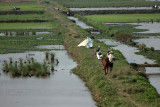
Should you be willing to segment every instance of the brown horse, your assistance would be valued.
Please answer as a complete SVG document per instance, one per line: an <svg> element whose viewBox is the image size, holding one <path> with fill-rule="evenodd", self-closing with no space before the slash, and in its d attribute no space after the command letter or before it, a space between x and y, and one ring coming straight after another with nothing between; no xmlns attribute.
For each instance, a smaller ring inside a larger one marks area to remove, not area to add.
<svg viewBox="0 0 160 107"><path fill-rule="evenodd" d="M109 66L109 58L107 57L103 57L102 61L102 65L103 65L105 71L105 75L107 75Z"/></svg>

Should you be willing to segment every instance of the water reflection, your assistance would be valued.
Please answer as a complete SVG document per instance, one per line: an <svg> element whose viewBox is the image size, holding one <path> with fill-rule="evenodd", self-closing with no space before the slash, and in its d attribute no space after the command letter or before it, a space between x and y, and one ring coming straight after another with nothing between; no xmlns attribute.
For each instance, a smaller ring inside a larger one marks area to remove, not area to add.
<svg viewBox="0 0 160 107"><path fill-rule="evenodd" d="M146 73L148 76L148 78L150 82L156 89L159 94L160 94L160 67L145 67L146 71Z"/></svg>
<svg viewBox="0 0 160 107"><path fill-rule="evenodd" d="M54 50L49 52L55 52L55 58L59 60L59 65L55 66L56 72L48 78L38 78L34 77L28 78L10 78L10 76L4 75L2 72L2 68L3 60L9 60L10 57L12 57L14 61L20 58L26 58L26 56L34 57L35 61L42 62L44 62L43 61L45 57L45 52L41 52L31 51L23 53L18 53L0 54L0 74L1 72L0 81L0 103L2 107L95 107L95 103L91 97L91 95L88 89L89 88L86 88L84 83L75 75L70 73L71 69L77 66L77 64L68 56L67 51L63 50L60 50L56 51Z"/></svg>
<svg viewBox="0 0 160 107"><path fill-rule="evenodd" d="M139 29L147 29L147 31L139 32L134 32L137 33L160 33L159 27L160 29L160 23L156 22L152 22L154 23L151 22L149 23L102 23L105 25L113 26L117 25L115 26L120 25L128 24L133 25L138 25L134 28Z"/></svg>
<svg viewBox="0 0 160 107"><path fill-rule="evenodd" d="M144 44L148 47L150 47L148 48L154 47L155 50L160 50L160 36L152 36L154 37L150 37L138 39L134 40L134 41L139 43L140 44Z"/></svg>

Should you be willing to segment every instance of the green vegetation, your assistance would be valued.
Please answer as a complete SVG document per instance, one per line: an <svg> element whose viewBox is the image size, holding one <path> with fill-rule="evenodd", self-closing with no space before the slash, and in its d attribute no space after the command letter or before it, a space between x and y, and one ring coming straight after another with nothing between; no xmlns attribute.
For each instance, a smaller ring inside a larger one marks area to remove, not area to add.
<svg viewBox="0 0 160 107"><path fill-rule="evenodd" d="M146 107L159 106L160 102L158 99L158 94L154 88L150 84L146 78L141 73L137 73L134 69L132 69L120 52L114 50L115 56L119 59L115 61L113 72L109 72L109 74L105 77L101 62L94 56L95 50L82 47L77 48L77 45L87 36L91 36L87 32L81 29L73 23L67 19L67 17L63 15L59 12L54 10L51 4L47 5L43 4L45 8L50 14L50 16L55 18L56 20L51 23L54 24L56 32L54 30L53 34L45 35L30 36L22 37L0 37L0 53L17 52L22 52L28 50L39 50L33 46L41 45L62 44L64 39L64 44L66 48L73 58L77 61L78 65L73 71L83 79L86 83L92 93L94 99L99 107L134 107L139 106ZM106 53L108 46L95 40L94 41L94 47L101 46L102 53ZM13 75L16 71L16 75L19 74L19 66L25 67L23 69L29 69L24 65L19 65L15 63L13 66ZM46 70L47 67L41 68L39 64L35 64L36 62L32 59L31 61L34 63L34 69L36 65L39 71L39 68ZM4 69L9 70L9 63L13 62L11 58L9 62L4 65ZM97 29L101 28L108 33L99 23ZM51 69L54 69L53 65L51 65ZM22 70L26 72L24 74L29 72L26 70ZM39 37L42 37L42 39L38 40ZM55 40L49 40L53 38ZM23 62L20 59L19 62ZM47 52L46 55L47 57Z"/></svg>
<svg viewBox="0 0 160 107"><path fill-rule="evenodd" d="M154 50L154 48L150 47L152 48L149 48L145 47L141 49L141 52L137 52L137 54L139 54L147 57L147 58L155 60L157 64L160 64L160 50ZM154 56L154 57L153 58L153 56Z"/></svg>
<svg viewBox="0 0 160 107"><path fill-rule="evenodd" d="M36 23L30 22L32 23L1 23L0 29L6 29L4 30L9 29L51 29L52 28L52 24L50 22Z"/></svg>
<svg viewBox="0 0 160 107"><path fill-rule="evenodd" d="M160 2L156 1L153 1L139 0L134 1L136 0L97 0L99 1L95 0L50 0L56 2L63 5L63 6L68 7L140 7L144 6L144 7L148 6L149 7L156 4L159 5L160 3Z"/></svg>
<svg viewBox="0 0 160 107"><path fill-rule="evenodd" d="M13 53L18 52L22 52L32 50L40 50L34 47L40 45L48 45L63 44L63 37L55 32L53 33L55 34L50 33L52 34L46 34L48 35L42 34L42 35L26 36L10 37L0 37L0 53L8 53L13 52L11 53L15 52ZM42 38L40 39L37 38Z"/></svg>
<svg viewBox="0 0 160 107"><path fill-rule="evenodd" d="M96 50L83 47L81 47L77 48L77 46L86 36L90 36L88 33L83 30L80 29L70 21L66 20L66 16L64 16L57 11L49 8L51 7L47 5L46 9L50 12L52 16L56 17L59 22L59 29L61 33L61 34L65 35L64 42L65 47L75 60L77 61L78 65L73 71L83 79L90 90L95 101L97 101L97 105L100 107L130 107L143 106L148 107L153 106L157 107L160 103L158 99L158 94L155 89L151 86L147 79L140 73L136 72L134 69L130 68L130 66L125 60L125 59L119 51L114 51L116 58L118 58L115 63L114 66L113 72L110 72L107 77L104 74L103 68L101 63L96 57L94 54ZM108 46L95 40L94 41L94 47L101 46L101 49L102 53L106 53Z"/></svg>
<svg viewBox="0 0 160 107"><path fill-rule="evenodd" d="M94 22L103 23L107 22L106 23L108 22L109 24L109 22L114 23L119 22L123 23L121 22L151 22L153 20L155 22L157 22L157 20L160 20L160 14L111 14L107 15L93 15L83 16L89 20L92 20Z"/></svg>
<svg viewBox="0 0 160 107"><path fill-rule="evenodd" d="M132 20L136 20L137 18L140 20L137 20L139 22L143 20L148 22L149 20L149 19L156 22L157 21L160 14L130 14L132 15L126 14L119 14L117 15L96 15L84 16L84 17L77 15L82 20L86 22L90 25L94 26L94 27L99 29L97 30L104 32L100 36L104 38L109 38L111 37L121 41L129 45L137 47L142 51L137 54L139 54L143 55L151 59L157 60L155 61L157 62L155 63L160 64L159 53L159 51L149 51L152 49L146 47L142 50L137 44L138 43L133 42L132 39L133 38L138 38L144 36L151 36L160 35L158 34L146 34L132 33L135 32L141 32L146 30L140 29L139 29L132 28L136 26L137 25L128 25L130 24L119 25L109 26L108 29L101 24L104 22L111 22L111 21L115 22L119 22L124 21L124 18L127 21L132 22ZM118 34L121 38L117 37ZM103 30L101 30L105 28L107 29ZM129 38L129 37L132 36L132 38ZM157 57L152 57L152 56L156 56ZM126 35L131 35L129 36ZM112 19L113 17L113 21ZM107 26L106 24L105 26ZM123 16L125 17L122 17ZM126 40L123 40L124 39Z"/></svg>
<svg viewBox="0 0 160 107"><path fill-rule="evenodd" d="M94 98L98 103L98 106L104 107L109 106L113 106L120 107L118 106L127 107L135 107L139 105L146 107L154 106L156 107L160 103L157 98L158 98L158 95L155 89L151 86L146 77L143 77L141 73L139 73L132 69L130 67L126 62L125 59L120 52L116 51L114 51L116 58L118 58L119 59L115 62L113 71L109 73L107 77L104 74L103 68L100 61L98 60L94 54L95 51L92 49L86 49L85 47L77 48L75 47L79 44L73 41L78 41L78 40L72 37L66 37L65 42L66 46L68 50L78 62L78 67L74 69L74 72L82 78L90 89ZM94 45L95 47L99 45L101 46L101 49L102 53L106 53L108 47L103 44L95 40ZM151 91L149 93L149 90L153 90Z"/></svg>
<svg viewBox="0 0 160 107"><path fill-rule="evenodd" d="M45 22L41 23L1 23L0 29L6 29L4 30L9 29L51 29L52 28L52 24L48 22Z"/></svg>
<svg viewBox="0 0 160 107"><path fill-rule="evenodd" d="M12 14L14 15L0 15L0 21L13 20L48 20L48 18L44 16L46 15L44 14L28 14L16 15Z"/></svg>
<svg viewBox="0 0 160 107"><path fill-rule="evenodd" d="M46 63L40 64L42 63L35 62L33 58L24 60L24 61L23 63L23 59L20 58L19 61L15 61L14 63L10 61L9 63L5 61L4 62L3 67L3 71L6 73L11 73L11 76L16 77L27 76L32 77L30 76L35 76L39 77L40 76L44 76L42 77L48 76L50 75L50 71L48 69L48 65Z"/></svg>
<svg viewBox="0 0 160 107"><path fill-rule="evenodd" d="M19 10L21 11L43 11L43 8L39 6L37 5L39 4L32 2L34 3L0 3L0 11L12 11L12 9L14 6L21 9Z"/></svg>

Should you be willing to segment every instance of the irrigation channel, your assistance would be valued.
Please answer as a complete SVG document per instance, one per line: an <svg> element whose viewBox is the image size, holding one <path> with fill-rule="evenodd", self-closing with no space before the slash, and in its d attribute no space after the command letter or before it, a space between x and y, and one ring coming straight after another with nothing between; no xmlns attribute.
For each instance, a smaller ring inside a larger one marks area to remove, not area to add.
<svg viewBox="0 0 160 107"><path fill-rule="evenodd" d="M128 63L145 64L145 63L150 64L155 64L155 61L153 60L151 60L141 55L138 55L134 53L139 52L138 48L129 46L113 40L109 39L99 39L100 42L104 42L106 45L110 45L113 46L113 49L118 50L121 52L126 59ZM160 94L160 67L145 67L145 70L147 75L150 82L156 89L159 94ZM106 23L104 24L113 26L119 24L135 24L139 26L135 27L141 29L147 29L149 31L145 31L142 33L159 33L160 24L155 22L154 23ZM147 47L153 47L157 50L159 50L160 48L159 44L160 42L160 37L158 36L154 37L151 37L134 40L137 42L146 44ZM83 26L79 26L83 29L87 27L85 26L89 26L87 25L83 22L80 22L80 23L84 23ZM78 19L75 20L77 25L79 25L79 23ZM72 18L73 21L75 18ZM146 24L147 24L147 28L146 28Z"/></svg>
<svg viewBox="0 0 160 107"><path fill-rule="evenodd" d="M88 89L85 85L82 80L79 79L76 75L71 72L71 68L72 69L77 66L76 62L74 62L68 54L67 52L62 45L49 45L45 46L39 46L36 48L55 49L59 49L49 51L55 53L55 58L59 60L59 65L55 66L55 70L49 77L43 78L32 77L18 78L13 78L8 75L10 74L4 74L2 70L3 59L4 60L9 60L9 58L13 58L13 61L17 60L20 58L32 57L38 62L43 62L45 58L45 52L34 51L30 51L23 53L16 53L0 54L0 74L1 72L0 79L0 103L2 107L29 107L27 106L34 107L67 107L96 107L95 102L94 102Z"/></svg>
<svg viewBox="0 0 160 107"><path fill-rule="evenodd" d="M147 10L145 9L149 10L147 9L152 9L152 7L104 7L102 8L69 8L70 11L93 11L97 10L95 11L106 10Z"/></svg>
<svg viewBox="0 0 160 107"><path fill-rule="evenodd" d="M47 34L52 33L50 32L0 32L0 36L30 36L34 35Z"/></svg>

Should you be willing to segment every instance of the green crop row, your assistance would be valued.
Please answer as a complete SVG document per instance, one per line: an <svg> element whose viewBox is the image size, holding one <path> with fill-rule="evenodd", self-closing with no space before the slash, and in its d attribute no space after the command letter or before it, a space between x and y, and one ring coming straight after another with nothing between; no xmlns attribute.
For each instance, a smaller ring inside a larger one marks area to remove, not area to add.
<svg viewBox="0 0 160 107"><path fill-rule="evenodd" d="M63 6L68 7L136 7L149 6L149 7L153 5L158 4L159 6L160 2L154 1L138 0L51 0L53 1L63 5Z"/></svg>
<svg viewBox="0 0 160 107"><path fill-rule="evenodd" d="M0 25L0 29L52 29L52 24L48 22L44 22L42 23L1 23Z"/></svg>
<svg viewBox="0 0 160 107"><path fill-rule="evenodd" d="M33 3L0 3L0 11L14 11L12 9L15 5L16 8L20 8L20 11L41 11L44 9L41 7L37 5L39 4Z"/></svg>
<svg viewBox="0 0 160 107"><path fill-rule="evenodd" d="M152 20L155 22L159 20L160 22L160 14L112 14L108 15L88 15L84 17L86 18L93 21L94 22L102 23L109 22L115 23L116 22L150 22Z"/></svg>
<svg viewBox="0 0 160 107"><path fill-rule="evenodd" d="M48 20L47 16L46 18L45 15L41 14L26 14L20 15L16 15L12 14L14 15L0 15L0 21L14 20Z"/></svg>
<svg viewBox="0 0 160 107"><path fill-rule="evenodd" d="M50 34L44 35L46 34L37 35L29 36L25 36L9 37L0 37L0 53L18 52L22 52L32 50L40 50L34 47L40 45L48 45L63 44L63 39L61 35L57 34L56 30L55 32L54 32Z"/></svg>

